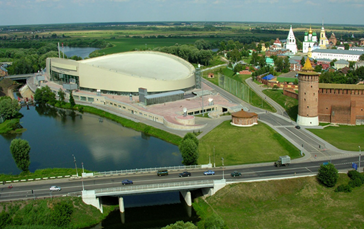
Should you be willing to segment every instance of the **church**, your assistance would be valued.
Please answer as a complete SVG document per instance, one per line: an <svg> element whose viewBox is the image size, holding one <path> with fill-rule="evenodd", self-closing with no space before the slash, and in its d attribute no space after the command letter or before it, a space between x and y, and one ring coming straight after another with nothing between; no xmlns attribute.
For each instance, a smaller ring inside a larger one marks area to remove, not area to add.
<svg viewBox="0 0 364 229"><path fill-rule="evenodd" d="M290 50L291 53L295 54L297 53L297 49L296 40L293 32L292 25L290 27L289 33L287 37L286 44L286 49Z"/></svg>
<svg viewBox="0 0 364 229"><path fill-rule="evenodd" d="M319 48L318 44L318 41L316 33L312 31L311 26L309 32L305 32L304 40L303 45L303 53L308 53L309 49L310 46L312 50Z"/></svg>
<svg viewBox="0 0 364 229"><path fill-rule="evenodd" d="M328 44L329 44L329 41L326 36L324 27L322 24L322 28L320 34L320 49L326 49Z"/></svg>

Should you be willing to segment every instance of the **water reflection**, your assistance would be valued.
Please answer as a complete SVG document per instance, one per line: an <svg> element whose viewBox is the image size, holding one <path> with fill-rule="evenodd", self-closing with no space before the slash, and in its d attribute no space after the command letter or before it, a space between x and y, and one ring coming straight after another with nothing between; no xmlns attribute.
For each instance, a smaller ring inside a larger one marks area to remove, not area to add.
<svg viewBox="0 0 364 229"><path fill-rule="evenodd" d="M31 106L28 111L25 107L20 111L24 116L21 120L21 125L28 130L23 133L18 135L8 135L0 137L0 173L20 173L11 156L9 148L12 139L19 137L28 141L31 147L30 158L31 158L30 171L43 168L62 167L74 168L72 153L75 155L79 164L83 162L86 169L97 171L103 171L153 167L160 166L181 165L182 159L177 146L171 144L158 139L124 127L117 123L106 119L100 122L99 117L87 113L81 114L72 111L53 108L49 107Z"/></svg>

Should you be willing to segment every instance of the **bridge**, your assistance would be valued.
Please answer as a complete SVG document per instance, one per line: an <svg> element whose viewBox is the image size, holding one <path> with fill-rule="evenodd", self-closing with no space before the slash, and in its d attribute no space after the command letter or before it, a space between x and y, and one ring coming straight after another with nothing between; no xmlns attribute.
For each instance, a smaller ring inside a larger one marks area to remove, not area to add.
<svg viewBox="0 0 364 229"><path fill-rule="evenodd" d="M35 74L33 73L29 74L25 74L13 75L6 76L2 78L6 78L14 80L25 80L33 76Z"/></svg>

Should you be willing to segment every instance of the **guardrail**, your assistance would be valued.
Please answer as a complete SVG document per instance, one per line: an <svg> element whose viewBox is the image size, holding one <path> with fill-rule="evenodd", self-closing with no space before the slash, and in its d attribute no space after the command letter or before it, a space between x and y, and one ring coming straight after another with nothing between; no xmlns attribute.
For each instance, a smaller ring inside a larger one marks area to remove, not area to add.
<svg viewBox="0 0 364 229"><path fill-rule="evenodd" d="M213 186L214 181L212 180L204 180L200 181L181 182L169 183L156 184L146 185L131 185L120 187L113 188L99 189L95 190L95 194L108 193L113 192L132 191L145 190L156 189L165 188L182 187L200 185L207 185L212 184Z"/></svg>
<svg viewBox="0 0 364 229"><path fill-rule="evenodd" d="M174 166L164 167L146 168L137 169L119 170L112 171L98 172L94 172L94 176L115 175L122 174L140 173L147 172L156 172L159 170L179 170L196 169L200 169L203 167L200 165L191 165L189 166Z"/></svg>

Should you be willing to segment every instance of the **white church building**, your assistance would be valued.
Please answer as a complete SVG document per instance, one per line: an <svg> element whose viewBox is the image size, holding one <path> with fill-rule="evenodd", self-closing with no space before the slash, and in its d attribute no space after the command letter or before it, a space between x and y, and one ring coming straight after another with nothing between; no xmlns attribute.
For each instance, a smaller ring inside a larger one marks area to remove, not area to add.
<svg viewBox="0 0 364 229"><path fill-rule="evenodd" d="M292 54L296 54L297 52L297 46L295 37L293 32L292 25L290 27L289 33L287 37L286 44L286 49L290 50L290 52L294 53Z"/></svg>
<svg viewBox="0 0 364 229"><path fill-rule="evenodd" d="M311 50L314 50L319 48L318 43L317 35L316 33L312 31L311 26L310 29L308 33L306 31L305 33L303 45L303 53L308 53L309 49L310 46Z"/></svg>

